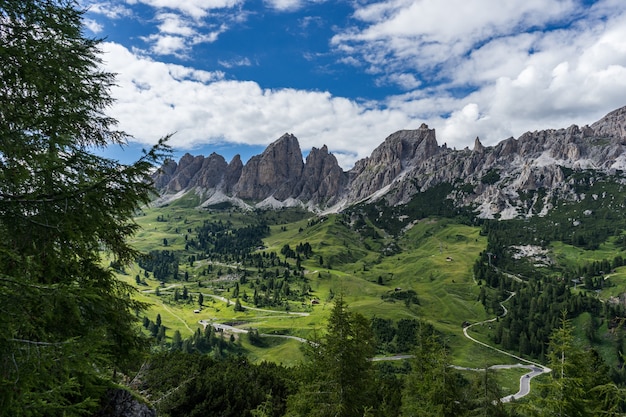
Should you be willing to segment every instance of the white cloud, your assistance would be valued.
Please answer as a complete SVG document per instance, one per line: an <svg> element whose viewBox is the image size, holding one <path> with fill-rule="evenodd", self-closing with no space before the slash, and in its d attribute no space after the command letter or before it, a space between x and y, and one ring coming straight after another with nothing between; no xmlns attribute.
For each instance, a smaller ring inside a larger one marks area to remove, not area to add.
<svg viewBox="0 0 626 417"><path fill-rule="evenodd" d="M347 99L333 96L327 92L315 92L290 89L264 90L256 82L230 81L223 80L223 74L193 71L185 67L161 63L135 55L119 44L105 43L107 69L118 74L116 87L111 91L117 101L109 113L120 122L120 128L133 135L136 141L147 144L153 143L160 137L175 131L171 144L179 149L191 149L202 144L227 142L240 144L267 145L286 132L293 132L299 139L304 151L327 144L348 169L358 158L363 158L389 134L399 129L418 127L404 113L396 110L371 108Z"/></svg>
<svg viewBox="0 0 626 417"><path fill-rule="evenodd" d="M282 12L289 12L301 9L305 6L310 3L323 3L327 0L264 0L265 5L270 8Z"/></svg>
<svg viewBox="0 0 626 417"><path fill-rule="evenodd" d="M399 73L397 74L392 74L387 77L387 81L396 84L405 90L409 90L417 88L422 84L413 74Z"/></svg>
<svg viewBox="0 0 626 417"><path fill-rule="evenodd" d="M455 147L471 146L474 138L479 135L484 143L493 144L509 136L518 136L526 130L564 127L573 123L580 124L591 123L612 109L626 105L626 3L613 0L600 1L585 11L578 1L519 0L500 2L485 0L452 0L444 2L433 0L395 0L370 4L357 9L354 16L360 23L333 37L333 44L345 57L342 62L364 61L370 64L369 70L387 80L402 80L408 74L417 74L425 81L411 92L387 99L387 106L406 113L412 119L423 119L437 128L439 141Z"/></svg>
<svg viewBox="0 0 626 417"><path fill-rule="evenodd" d="M376 70L411 67L415 70L431 70L443 63L457 60L476 46L492 38L536 27L540 27L576 13L578 9L573 0L512 0L495 2L491 0L449 0L444 2L437 0L410 1L406 0L395 0L366 5L356 10L353 16L366 25L363 29L353 27L335 36L332 40L333 44L340 48L348 46L355 48Z"/></svg>
<svg viewBox="0 0 626 417"><path fill-rule="evenodd" d="M110 2L95 2L85 1L83 5L88 12L90 13L102 15L110 19L118 19L123 17L127 17L132 15L132 11L128 8L122 5L118 4L114 4Z"/></svg>
<svg viewBox="0 0 626 417"><path fill-rule="evenodd" d="M89 19L84 19L83 23L84 23L85 27L95 34L100 33L103 29L103 25L96 21L97 20Z"/></svg>
<svg viewBox="0 0 626 417"><path fill-rule="evenodd" d="M184 37L169 35L154 34L146 37L141 38L152 45L150 49L152 53L159 55L173 55L181 57L184 57L185 52L189 51L189 48Z"/></svg>
<svg viewBox="0 0 626 417"><path fill-rule="evenodd" d="M245 0L124 0L126 5L117 4L123 0L108 2L92 2L84 0L86 8L90 14L102 15L113 20L125 17L135 17L139 25L147 27L146 22L157 22L155 28L156 32L138 37L149 44L145 52L160 55L171 55L180 58L188 58L188 54L194 45L215 42L219 36L229 28L228 23L245 21L247 13L236 9L243 4ZM147 5L153 8L154 18L146 20L138 15L134 15L131 7L139 4ZM100 28L95 23L87 20L86 25L93 31Z"/></svg>
<svg viewBox="0 0 626 417"><path fill-rule="evenodd" d="M145 4L157 9L166 9L178 11L188 16L198 19L206 17L211 10L220 9L226 9L235 7L244 3L244 0L169 0L128 0L128 2L132 4L137 2Z"/></svg>
<svg viewBox="0 0 626 417"><path fill-rule="evenodd" d="M289 11L296 10L302 7L304 0L266 0L265 2L267 6L273 9L281 11Z"/></svg>
<svg viewBox="0 0 626 417"><path fill-rule="evenodd" d="M219 65L229 69L231 68L238 67L245 67L253 65L249 58L245 57L243 58L239 58L231 60L218 60Z"/></svg>
<svg viewBox="0 0 626 417"><path fill-rule="evenodd" d="M193 27L193 23L188 21L178 14L170 13L158 13L155 18L161 22L158 26L159 32L172 35L189 36L196 35L197 31Z"/></svg>
<svg viewBox="0 0 626 417"><path fill-rule="evenodd" d="M159 33L141 37L141 39L150 44L150 52L159 55L172 55L181 58L188 58L188 54L191 50L193 46L202 43L211 43L216 41L220 35L228 29L224 24L214 30L196 29L182 20L179 16L173 15L162 16L163 20L159 27Z"/></svg>

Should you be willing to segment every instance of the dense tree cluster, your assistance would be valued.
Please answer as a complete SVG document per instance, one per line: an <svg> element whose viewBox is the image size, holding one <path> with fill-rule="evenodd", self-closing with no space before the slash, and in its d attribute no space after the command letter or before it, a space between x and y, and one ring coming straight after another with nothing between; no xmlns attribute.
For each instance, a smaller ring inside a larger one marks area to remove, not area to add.
<svg viewBox="0 0 626 417"><path fill-rule="evenodd" d="M595 350L581 348L574 340L572 324L563 316L551 337L548 349L548 365L552 370L547 381L541 383L539 387L540 393L538 400L524 406L525 415L534 416L571 416L580 417L605 415L620 416L626 412L626 391L623 387L619 387L610 380L608 368Z"/></svg>
<svg viewBox="0 0 626 417"><path fill-rule="evenodd" d="M622 232L626 229L626 219L620 214L623 209L621 205L626 191L617 183L606 178L606 175L592 170L577 172L577 179L573 179L579 192L592 196L575 202L557 204L556 200L550 202L555 206L547 215L521 219L513 219L505 221L483 221L483 234L490 236L490 241L502 248L506 248L512 245L524 245L530 242L544 247L553 241L558 241L588 250L596 249L609 238L614 237L623 242ZM525 197L528 202L543 200L534 198L542 195L539 190ZM540 211L529 207L530 211L536 214Z"/></svg>
<svg viewBox="0 0 626 417"><path fill-rule="evenodd" d="M397 236L405 226L412 221L432 216L450 218L464 224L473 223L476 215L468 207L457 207L454 202L449 196L452 192L464 193L464 187L458 184L441 183L415 195L406 205L388 205L384 199L377 202L360 204L346 210L347 215L356 217L355 227L359 229L364 236L373 235L378 236L377 228Z"/></svg>
<svg viewBox="0 0 626 417"><path fill-rule="evenodd" d="M234 228L231 222L213 221L205 220L202 226L196 229L196 238L189 241L187 245L203 251L206 253L229 254L237 256L248 254L259 247L263 245L262 239L269 234L269 227L263 220L255 225L249 225L239 228Z"/></svg>
<svg viewBox="0 0 626 417"><path fill-rule="evenodd" d="M102 70L97 41L83 37L82 14L75 1L67 0L0 1L0 173L0 357L0 416L71 416L85 413L97 406L98 398L118 373L134 366L143 345L135 320L135 312L144 306L129 296L133 289L117 280L102 257L106 253L116 265L122 266L133 261L138 254L127 242L136 229L133 217L141 205L151 198L150 171L159 160L163 145L157 145L135 164L127 165L95 155L90 151L112 144L125 144L126 134L113 129L116 122L104 114L112 100L108 92L114 81L113 75Z"/></svg>
<svg viewBox="0 0 626 417"><path fill-rule="evenodd" d="M340 294L334 304L325 333L320 339L306 345L306 358L300 366L291 368L265 363L254 365L240 357L229 356L219 361L209 357L192 354L162 354L153 358L143 379L147 390L163 416L203 415L274 416L398 417L425 416L435 417L506 416L575 416L622 415L626 410L626 391L610 380L607 367L595 351L582 348L575 343L570 322L562 317L551 337L545 357L552 372L539 383L533 383L541 393L532 403L523 401L507 407L501 402L502 393L492 370L461 372L451 366L448 349L432 326L418 320L407 324L413 337L412 359L400 366L369 360L374 355L376 342L383 334L391 341L391 325L380 319L369 321L359 314L351 312Z"/></svg>
<svg viewBox="0 0 626 417"><path fill-rule="evenodd" d="M173 352L160 354L153 357L144 376L144 389L148 390L156 405L160 415L174 417L196 417L212 416L235 417L268 416L281 416L285 414L287 396L294 390L293 373L290 369L271 363L266 362L256 365L250 363L244 356L230 356L221 360L215 359L205 355Z"/></svg>
<svg viewBox="0 0 626 417"><path fill-rule="evenodd" d="M563 207L546 217L502 222L488 221L483 224L482 232L488 236L488 248L475 263L473 271L475 279L487 286L481 289L479 299L488 311L502 315L501 301L507 300L507 314L494 325L492 340L507 350L542 360L546 358L549 338L561 321L561 312L567 311L569 320L584 313L588 314L584 330L585 342L591 345L599 344L598 330L605 322L615 336L607 339L603 343L613 346L617 360L610 372L615 382L624 383L621 353L623 346L623 326L611 324L623 322L626 316L623 306L613 303L602 303L595 295L595 291L611 285L611 280L607 278L610 272L624 265L623 257L618 254L613 259L572 264L562 263L546 263L542 268L538 268L526 259L513 256L513 247L524 242L535 242L539 248L553 240L564 239L565 229L547 225L566 222L561 216L572 215L571 208ZM607 238L608 224L604 219L598 219L600 225L596 230L589 224L574 233L585 240L585 249L590 244L595 247ZM611 224L611 234L621 235L623 227L619 221ZM592 206L600 212L606 208L594 201ZM575 239L569 242L575 246L579 242ZM586 176L581 177L588 182Z"/></svg>
<svg viewBox="0 0 626 417"><path fill-rule="evenodd" d="M371 327L376 344L377 352L383 354L409 353L415 345L417 332L418 328L422 325L417 319L401 319L396 322L390 319L386 319L375 317L371 319Z"/></svg>
<svg viewBox="0 0 626 417"><path fill-rule="evenodd" d="M178 279L179 267L179 260L176 252L168 250L151 250L148 254L137 257L137 262L140 267L147 271L152 272L154 279L162 281L166 281L172 279Z"/></svg>

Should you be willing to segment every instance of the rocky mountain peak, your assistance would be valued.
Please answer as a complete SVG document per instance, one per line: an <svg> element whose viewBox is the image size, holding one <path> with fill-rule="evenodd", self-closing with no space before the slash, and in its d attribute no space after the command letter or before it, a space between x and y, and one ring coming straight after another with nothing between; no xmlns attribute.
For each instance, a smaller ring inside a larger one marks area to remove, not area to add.
<svg viewBox="0 0 626 417"><path fill-rule="evenodd" d="M375 149L369 158L362 159L356 163L353 169L349 172L352 185L349 200L360 200L389 185L408 169L418 165L440 152L436 139L434 129L429 129L426 124L422 124L418 130L402 130L394 133L387 137L384 142Z"/></svg>
<svg viewBox="0 0 626 417"><path fill-rule="evenodd" d="M480 140L479 137L476 137L474 144L473 151L479 153L484 151L485 149Z"/></svg>
<svg viewBox="0 0 626 417"><path fill-rule="evenodd" d="M516 138L511 137L493 146L485 147L476 136L473 149L454 150L437 144L435 131L423 123L418 129L398 131L388 136L369 156L357 162L351 170L344 172L326 145L311 149L304 162L297 138L288 132L271 144L259 155L253 156L245 165L237 154L228 165L222 157L214 153L206 157L185 154L178 163L169 160L155 176L155 185L164 193L174 194L192 188L204 196L204 206L227 200L243 206L284 206L300 204L314 210L337 210L365 199L374 200L384 198L389 205L408 203L415 195L441 183L453 184L456 190L449 195L459 205L471 205L483 217L508 218L523 215L533 215L533 209L519 196L537 193L534 198L544 198L544 203L536 201L531 206L543 206L546 211L556 198L580 198L564 173L573 170L598 170L610 175L626 170L626 107L614 111L590 126L581 127L574 125L565 128L527 132Z"/></svg>
<svg viewBox="0 0 626 417"><path fill-rule="evenodd" d="M591 125L591 129L596 136L605 137L614 137L626 140L626 107L622 107L611 112L601 119Z"/></svg>
<svg viewBox="0 0 626 417"><path fill-rule="evenodd" d="M300 181L304 165L302 154L297 138L293 135L286 133L276 141L269 145L261 155L253 156L243 168L239 180L234 188L236 196L245 200L262 200L270 196L281 201L291 196L293 187Z"/></svg>
<svg viewBox="0 0 626 417"><path fill-rule="evenodd" d="M239 154L236 154L226 168L223 178L224 187L224 191L228 194L232 193L234 188L240 179L244 164L243 163Z"/></svg>
<svg viewBox="0 0 626 417"><path fill-rule="evenodd" d="M168 161L162 168L155 178L155 185L162 185L169 192L175 193L186 189L192 186L196 186L208 188L215 187L221 180L222 173L226 167L226 163L223 157L215 153L206 158L203 156L195 156L187 153L179 160L178 164L172 161Z"/></svg>
<svg viewBox="0 0 626 417"><path fill-rule="evenodd" d="M312 201L328 203L336 201L338 197L342 195L347 182L348 178L339 165L335 156L328 152L327 146L323 145L321 149L313 147L307 157L300 183L297 185L295 194L300 201Z"/></svg>

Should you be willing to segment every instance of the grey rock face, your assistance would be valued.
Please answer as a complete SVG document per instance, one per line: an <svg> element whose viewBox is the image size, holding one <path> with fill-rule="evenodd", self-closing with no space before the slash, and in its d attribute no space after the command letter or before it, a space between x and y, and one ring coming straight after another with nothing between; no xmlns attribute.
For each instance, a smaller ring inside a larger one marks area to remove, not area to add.
<svg viewBox="0 0 626 417"><path fill-rule="evenodd" d="M220 155L213 154L206 158L186 155L177 163L169 161L155 177L155 185L163 192L173 193L196 187L218 191L231 198L239 198L254 204L270 197L290 205L295 200L311 208L324 209L338 209L362 200L385 198L389 204L405 204L417 193L444 182L463 186L463 191L450 196L460 205L473 205L480 216L489 217L497 215L503 218L522 215L534 215L520 199L520 193L545 190L542 207L549 207L553 196L576 198L573 187L565 181L564 169L594 169L609 173L626 170L626 107L612 112L591 126L552 129L525 133L516 139L511 137L491 147L485 147L476 137L473 149L455 150L437 144L434 130L424 124L415 130L403 130L392 134L367 157L357 162L351 170L344 172L326 146L319 149L313 148L304 162L296 136L287 133L273 143L260 155L254 156L244 165L238 155L228 165Z"/></svg>
<svg viewBox="0 0 626 417"><path fill-rule="evenodd" d="M599 137L620 138L626 141L626 107L622 107L622 108L612 111L600 120L592 124L590 127L594 135Z"/></svg>
<svg viewBox="0 0 626 417"><path fill-rule="evenodd" d="M224 175L224 191L227 195L232 193L242 174L243 166L240 155L237 154L231 161L226 168Z"/></svg>
<svg viewBox="0 0 626 417"><path fill-rule="evenodd" d="M285 134L275 142L269 145L262 154L251 158L243 168L240 178L234 189L236 197L246 200L260 200L272 196L280 201L290 197L295 186L301 179L304 163L302 159L302 155L297 138L290 134Z"/></svg>
<svg viewBox="0 0 626 417"><path fill-rule="evenodd" d="M329 153L326 144L321 149L313 148L307 157L301 178L292 195L302 201L331 204L335 202L343 193L348 181L348 177L340 167L335 156Z"/></svg>
<svg viewBox="0 0 626 417"><path fill-rule="evenodd" d="M436 141L434 129L430 129L424 123L419 129L399 131L391 135L378 147L372 153L370 157L361 160L356 163L353 169L349 171L350 181L348 196L348 201L358 201L371 195L389 185L407 170L418 166L434 156L440 151Z"/></svg>
<svg viewBox="0 0 626 417"><path fill-rule="evenodd" d="M190 180L190 183L206 189L216 188L221 183L226 172L228 165L223 157L213 152L211 155L203 160L202 164Z"/></svg>
<svg viewBox="0 0 626 417"><path fill-rule="evenodd" d="M179 165L172 159L167 159L165 162L153 176L154 183L154 187L158 190L167 190L168 184L171 180Z"/></svg>

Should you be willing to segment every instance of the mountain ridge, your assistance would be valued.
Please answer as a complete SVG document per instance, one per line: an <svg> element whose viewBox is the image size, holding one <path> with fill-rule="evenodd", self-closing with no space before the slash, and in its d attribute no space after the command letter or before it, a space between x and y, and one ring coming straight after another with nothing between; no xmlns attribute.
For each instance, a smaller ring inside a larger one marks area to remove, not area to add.
<svg viewBox="0 0 626 417"><path fill-rule="evenodd" d="M476 138L472 149L455 150L437 143L435 130L423 123L418 129L397 131L388 136L369 156L358 161L351 170L343 171L326 145L319 149L313 148L304 161L297 137L287 132L244 165L238 154L228 164L221 155L213 153L207 157L185 154L177 163L170 159L154 176L155 185L161 196L154 204L165 204L193 191L199 196L203 207L225 202L247 208L260 207L272 208L300 206L316 212L339 211L355 203L383 199L390 205L406 204L414 195L444 182L455 184L456 191L449 196L458 206L471 206L480 218L507 218L545 214L550 208L554 198L580 199L566 177L565 170L593 170L614 176L622 182L621 171L626 170L626 106L611 112L591 125L527 132L516 138L510 137L493 146L486 147ZM522 201L521 194L534 193L542 189L542 196L535 195L532 207L542 207L539 211L530 210L528 201Z"/></svg>

